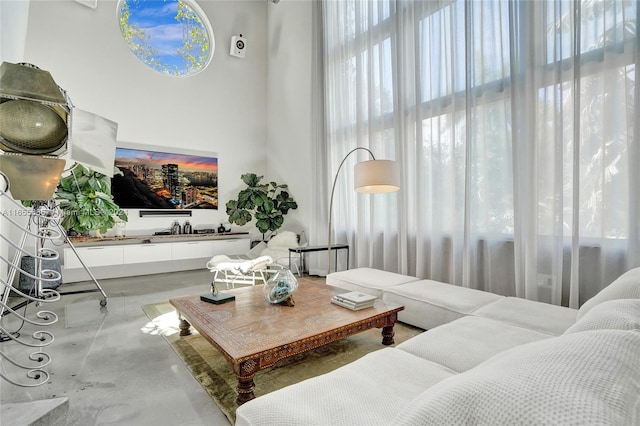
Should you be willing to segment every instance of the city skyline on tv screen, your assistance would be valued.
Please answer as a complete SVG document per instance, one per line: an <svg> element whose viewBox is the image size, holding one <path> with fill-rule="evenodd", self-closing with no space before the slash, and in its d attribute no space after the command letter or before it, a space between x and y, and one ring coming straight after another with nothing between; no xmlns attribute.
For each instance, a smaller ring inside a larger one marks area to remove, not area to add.
<svg viewBox="0 0 640 426"><path fill-rule="evenodd" d="M115 165L124 175L115 175L112 179L112 193L115 202L121 208L160 209L218 209L218 157L211 157L126 148L116 148Z"/></svg>

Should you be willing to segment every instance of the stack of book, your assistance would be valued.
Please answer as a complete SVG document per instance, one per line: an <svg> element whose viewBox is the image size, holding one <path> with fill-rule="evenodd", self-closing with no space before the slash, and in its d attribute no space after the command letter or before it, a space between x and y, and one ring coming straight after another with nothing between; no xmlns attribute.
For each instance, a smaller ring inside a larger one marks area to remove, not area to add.
<svg viewBox="0 0 640 426"><path fill-rule="evenodd" d="M358 310L367 308L372 307L377 297L360 292L353 292L345 293L333 296L331 302L340 306L353 310Z"/></svg>

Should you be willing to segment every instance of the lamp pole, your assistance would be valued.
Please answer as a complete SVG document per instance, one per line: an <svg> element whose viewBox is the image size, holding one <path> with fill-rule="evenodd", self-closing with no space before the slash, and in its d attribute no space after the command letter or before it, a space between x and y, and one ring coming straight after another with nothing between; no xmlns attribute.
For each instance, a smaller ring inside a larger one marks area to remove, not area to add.
<svg viewBox="0 0 640 426"><path fill-rule="evenodd" d="M339 166L333 181L332 189L330 198L328 228L328 239L327 237L328 245L327 244L328 259L327 274L329 274L331 269L331 249L332 219L333 199L338 177L341 169L349 156L353 153L359 150L363 150L369 153L373 160L375 160L375 157L371 150L364 147L356 147L346 154Z"/></svg>

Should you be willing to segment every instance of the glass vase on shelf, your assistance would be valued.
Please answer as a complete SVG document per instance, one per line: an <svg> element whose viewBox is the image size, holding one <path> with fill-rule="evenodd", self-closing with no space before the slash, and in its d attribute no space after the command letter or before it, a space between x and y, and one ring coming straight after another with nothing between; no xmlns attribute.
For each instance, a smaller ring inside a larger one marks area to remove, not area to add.
<svg viewBox="0 0 640 426"><path fill-rule="evenodd" d="M115 237L120 238L124 237L125 235L126 226L126 222L121 219L116 215L112 215L113 218L115 222L114 229L115 233Z"/></svg>
<svg viewBox="0 0 640 426"><path fill-rule="evenodd" d="M191 234L193 233L193 229L192 226L188 220L184 223L182 230L182 234Z"/></svg>

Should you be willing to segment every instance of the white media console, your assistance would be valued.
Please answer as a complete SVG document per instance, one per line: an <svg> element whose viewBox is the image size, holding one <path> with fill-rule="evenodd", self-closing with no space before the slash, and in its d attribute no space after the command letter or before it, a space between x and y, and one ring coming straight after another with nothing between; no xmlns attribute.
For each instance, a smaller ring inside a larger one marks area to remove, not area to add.
<svg viewBox="0 0 640 426"><path fill-rule="evenodd" d="M162 273L193 269L205 269L206 261L215 255L222 254L228 255L243 254L250 250L250 238L248 233L227 233L219 234L156 235L98 239L94 238L78 239L70 239L82 260L96 278L111 278ZM91 280L71 247L65 246L62 250L62 282L67 283Z"/></svg>

